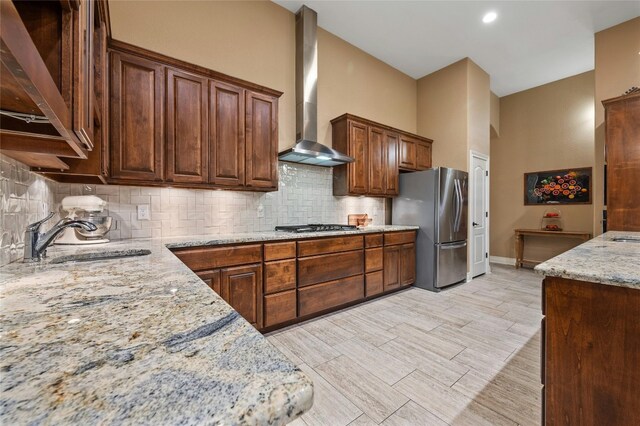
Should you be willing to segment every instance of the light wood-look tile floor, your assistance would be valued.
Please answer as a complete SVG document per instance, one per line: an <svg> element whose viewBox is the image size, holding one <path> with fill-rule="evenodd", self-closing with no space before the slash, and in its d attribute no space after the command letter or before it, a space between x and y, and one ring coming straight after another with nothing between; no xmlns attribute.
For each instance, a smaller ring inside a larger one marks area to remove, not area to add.
<svg viewBox="0 0 640 426"><path fill-rule="evenodd" d="M311 425L339 426L344 425L539 425L541 409L540 369L539 365L541 278L532 271L492 265L492 273L439 293L413 288L309 321L268 335L269 340L304 371L314 382L315 395L313 408L291 424L298 426Z"/></svg>

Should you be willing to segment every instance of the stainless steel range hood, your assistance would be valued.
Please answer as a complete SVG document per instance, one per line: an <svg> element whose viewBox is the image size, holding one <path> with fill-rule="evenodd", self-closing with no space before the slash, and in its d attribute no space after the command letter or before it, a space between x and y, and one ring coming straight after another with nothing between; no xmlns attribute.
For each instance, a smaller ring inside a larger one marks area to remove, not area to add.
<svg viewBox="0 0 640 426"><path fill-rule="evenodd" d="M306 6L302 6L296 15L296 144L291 148L279 153L279 159L283 161L330 167L352 162L353 158L317 142L317 86L318 74L317 51L317 13Z"/></svg>

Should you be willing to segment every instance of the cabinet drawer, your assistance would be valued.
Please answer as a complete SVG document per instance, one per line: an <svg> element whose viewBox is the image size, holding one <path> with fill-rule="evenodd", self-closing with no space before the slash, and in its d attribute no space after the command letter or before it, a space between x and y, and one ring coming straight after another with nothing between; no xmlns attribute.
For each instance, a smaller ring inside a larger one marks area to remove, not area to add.
<svg viewBox="0 0 640 426"><path fill-rule="evenodd" d="M355 250L363 248L363 236L350 236L348 237L342 237L311 240L302 241L298 242L298 257L310 256L322 254L341 252Z"/></svg>
<svg viewBox="0 0 640 426"><path fill-rule="evenodd" d="M310 257L298 259L298 286L301 287L338 279L363 273L364 269L364 254L362 250Z"/></svg>
<svg viewBox="0 0 640 426"><path fill-rule="evenodd" d="M299 315L302 316L311 314L364 298L364 275L359 275L338 280L306 287L298 290Z"/></svg>
<svg viewBox="0 0 640 426"><path fill-rule="evenodd" d="M365 277L365 292L366 298L380 293L383 291L383 271L375 271L377 272L367 273Z"/></svg>
<svg viewBox="0 0 640 426"><path fill-rule="evenodd" d="M296 259L288 259L274 262L265 262L264 279L264 293L268 294L286 290L295 289L296 285Z"/></svg>
<svg viewBox="0 0 640 426"><path fill-rule="evenodd" d="M264 245L264 261L270 261L286 259L295 258L296 256L296 242L283 242L281 243L269 243Z"/></svg>
<svg viewBox="0 0 640 426"><path fill-rule="evenodd" d="M381 233L379 234L375 234L365 235L365 247L368 248L375 247L379 247L383 245L383 234Z"/></svg>
<svg viewBox="0 0 640 426"><path fill-rule="evenodd" d="M393 245L411 243L415 241L415 231L407 231L409 232L404 232L384 233L384 245Z"/></svg>
<svg viewBox="0 0 640 426"><path fill-rule="evenodd" d="M371 272L383 269L383 250L382 246L377 248L367 249L365 251L365 272Z"/></svg>
<svg viewBox="0 0 640 426"><path fill-rule="evenodd" d="M256 245L234 246L210 248L200 248L175 250L174 254L192 270L196 271L245 264L262 262L262 246L258 244Z"/></svg>
<svg viewBox="0 0 640 426"><path fill-rule="evenodd" d="M296 318L297 304L296 289L291 290L265 296L264 299L264 327L267 327L285 322Z"/></svg>

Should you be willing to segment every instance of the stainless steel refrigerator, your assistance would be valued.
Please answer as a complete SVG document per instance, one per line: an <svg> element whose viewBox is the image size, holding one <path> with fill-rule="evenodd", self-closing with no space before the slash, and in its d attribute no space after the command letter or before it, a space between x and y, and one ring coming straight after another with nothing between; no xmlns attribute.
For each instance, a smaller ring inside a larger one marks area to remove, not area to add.
<svg viewBox="0 0 640 426"><path fill-rule="evenodd" d="M444 287L467 280L467 238L468 176L467 172L446 168L435 168L424 171L400 174L400 182L399 195L394 199L392 209L392 223L399 225L420 225L416 242L417 269L416 286L433 291L438 291Z"/></svg>

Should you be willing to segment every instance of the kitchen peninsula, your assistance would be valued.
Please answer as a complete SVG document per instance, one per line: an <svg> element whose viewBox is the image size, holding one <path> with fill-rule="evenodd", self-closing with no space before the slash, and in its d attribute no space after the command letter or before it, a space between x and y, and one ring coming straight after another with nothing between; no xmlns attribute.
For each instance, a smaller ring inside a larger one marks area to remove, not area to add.
<svg viewBox="0 0 640 426"><path fill-rule="evenodd" d="M125 240L102 245L100 249L75 246L50 248L48 259L40 263L15 262L0 268L2 351L3 391L2 395L3 421L15 424L37 421L55 423L139 423L286 424L310 409L313 401L313 385L310 379L271 344L169 250L176 249L314 238L318 235L295 235L279 232L160 239ZM56 263L62 256L116 251L149 250L149 255L108 260ZM324 232L322 237L381 235L398 234L416 227L369 227L366 231Z"/></svg>
<svg viewBox="0 0 640 426"><path fill-rule="evenodd" d="M610 231L537 266L536 271L545 275L542 292L542 308L543 312L541 358L542 362L541 377L543 385L543 424L639 424L640 397L636 387L640 380L640 292L640 232Z"/></svg>

